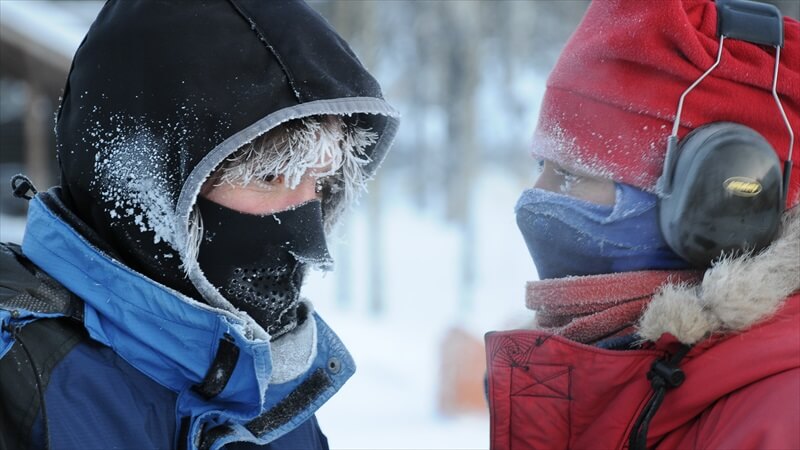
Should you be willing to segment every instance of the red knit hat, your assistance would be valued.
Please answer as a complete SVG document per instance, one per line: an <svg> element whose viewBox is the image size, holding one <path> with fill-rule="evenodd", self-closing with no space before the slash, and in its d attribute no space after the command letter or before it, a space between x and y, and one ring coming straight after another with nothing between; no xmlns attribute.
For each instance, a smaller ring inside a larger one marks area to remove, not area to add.
<svg viewBox="0 0 800 450"><path fill-rule="evenodd" d="M604 0L592 2L583 20L563 51L548 81L533 145L533 156L554 161L568 169L615 180L652 191L660 174L680 95L716 60L719 44L716 7L711 0ZM703 82L688 95L682 111L679 138L698 126L719 121L737 122L755 129L770 142L782 162L788 158L789 135L771 92L776 50L729 38L725 42L721 63ZM778 93L795 135L800 134L800 26L796 20L784 18L785 45L782 50L778 81ZM800 149L796 138L787 206L795 206L800 200Z"/></svg>

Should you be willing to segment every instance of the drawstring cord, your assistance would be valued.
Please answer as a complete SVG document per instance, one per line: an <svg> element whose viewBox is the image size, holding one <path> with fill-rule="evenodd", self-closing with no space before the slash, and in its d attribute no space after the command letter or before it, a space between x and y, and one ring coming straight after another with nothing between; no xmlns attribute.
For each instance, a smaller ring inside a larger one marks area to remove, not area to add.
<svg viewBox="0 0 800 450"><path fill-rule="evenodd" d="M41 415L42 419L45 446L45 450L50 448L50 441L48 421L45 403L45 398L43 388L43 383L41 375L34 362L32 355L23 341L19 332L20 328L7 326L3 325L3 329L10 332L14 338L20 345L27 357L35 376L36 385L39 397Z"/></svg>
<svg viewBox="0 0 800 450"><path fill-rule="evenodd" d="M677 366L692 347L683 344L678 351L668 360L658 360L653 363L647 375L653 389L654 393L637 419L629 437L629 450L646 450L646 439L650 423L664 399L667 390L680 386L685 381L685 373Z"/></svg>
<svg viewBox="0 0 800 450"><path fill-rule="evenodd" d="M12 176L11 182L12 192L15 197L31 200L38 192L33 183L27 176L20 174Z"/></svg>

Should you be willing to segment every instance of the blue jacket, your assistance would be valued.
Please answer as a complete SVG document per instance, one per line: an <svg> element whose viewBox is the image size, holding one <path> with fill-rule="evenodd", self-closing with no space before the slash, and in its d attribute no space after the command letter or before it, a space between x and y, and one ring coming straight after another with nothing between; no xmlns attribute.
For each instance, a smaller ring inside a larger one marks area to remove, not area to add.
<svg viewBox="0 0 800 450"><path fill-rule="evenodd" d="M39 194L31 201L22 252L34 265L52 278L72 293L71 303L80 307L71 313L40 307L23 293L15 297L7 295L1 309L0 363L15 359L16 371L28 374L18 379L0 373L3 389L14 389L14 384L32 378L28 363L51 364L50 371L39 367L39 385L45 398L33 402L36 413L29 441L33 447L66 448L219 448L234 442L274 445L266 448L328 448L324 437L319 431L312 414L354 373L354 363L338 338L314 312L306 320L316 328L316 357L307 372L284 384L270 384L271 366L270 342L243 336L241 324L145 277L99 251L48 205L58 205L58 199L49 194ZM59 345L70 348L62 356L55 351L43 360L58 359L55 363L22 357L37 345L37 334L26 334L35 324L65 322L71 314L67 328L73 327ZM2 404L0 422L6 429L9 414L23 414ZM29 349L15 349L22 338ZM300 426L300 442L291 435ZM10 282L3 282L3 293L8 294ZM0 444L10 442L0 436ZM51 281L50 290L59 288ZM225 448L251 448L231 445Z"/></svg>
<svg viewBox="0 0 800 450"><path fill-rule="evenodd" d="M300 0L214 0L187 2L107 0L75 54L57 116L55 131L61 179L60 192L39 194L31 201L23 249L0 245L0 448L32 445L54 448L219 448L236 441L265 445L296 429L306 440L287 444L301 449L325 446L312 415L354 371L353 363L339 340L306 303L296 309L300 322L291 332L271 340L263 326L236 307L204 276L197 260L194 214L198 194L213 172L232 155L259 137L296 118L339 115L346 126L368 130L375 136L357 152L364 177L372 176L388 151L398 126L398 112L384 101L380 87L345 42L318 13ZM323 218L330 227L351 198L345 188L323 192Z"/></svg>

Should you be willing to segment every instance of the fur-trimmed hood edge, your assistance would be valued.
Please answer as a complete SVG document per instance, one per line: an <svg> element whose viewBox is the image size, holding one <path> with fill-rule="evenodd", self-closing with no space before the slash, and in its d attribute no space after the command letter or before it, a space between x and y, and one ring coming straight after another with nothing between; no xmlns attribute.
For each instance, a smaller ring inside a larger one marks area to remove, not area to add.
<svg viewBox="0 0 800 450"><path fill-rule="evenodd" d="M800 207L794 207L784 213L780 234L772 244L758 254L745 254L737 257L723 258L708 269L699 285L669 284L663 286L648 305L637 326L638 334L648 341L656 341L667 332L684 344L693 345L711 334L740 332L773 315L789 295L800 290Z"/></svg>

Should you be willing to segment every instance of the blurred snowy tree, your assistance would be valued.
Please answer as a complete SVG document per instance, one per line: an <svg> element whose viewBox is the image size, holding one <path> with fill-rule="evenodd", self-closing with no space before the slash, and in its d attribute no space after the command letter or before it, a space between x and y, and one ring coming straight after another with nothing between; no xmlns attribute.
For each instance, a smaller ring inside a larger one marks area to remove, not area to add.
<svg viewBox="0 0 800 450"><path fill-rule="evenodd" d="M588 5L588 0L552 1L486 1L464 0L432 1L388 1L339 0L335 1L312 1L311 5L332 22L382 84L389 101L402 111L403 121L395 148L385 164L383 172L402 172L403 185L421 208L427 208L461 230L462 251L461 284L464 310L472 303L472 283L475 278L475 215L481 213L472 207L477 177L489 165L499 166L510 175L529 182L533 164L528 160L527 143L535 123L535 112L541 93L530 87L535 83L539 85ZM373 311L383 310L381 268L384 256L381 249L381 179L380 175L371 185L367 203L370 221L369 233L370 299ZM338 277L348 277L349 261L340 261ZM349 295L349 288L343 288L338 295L344 300Z"/></svg>

